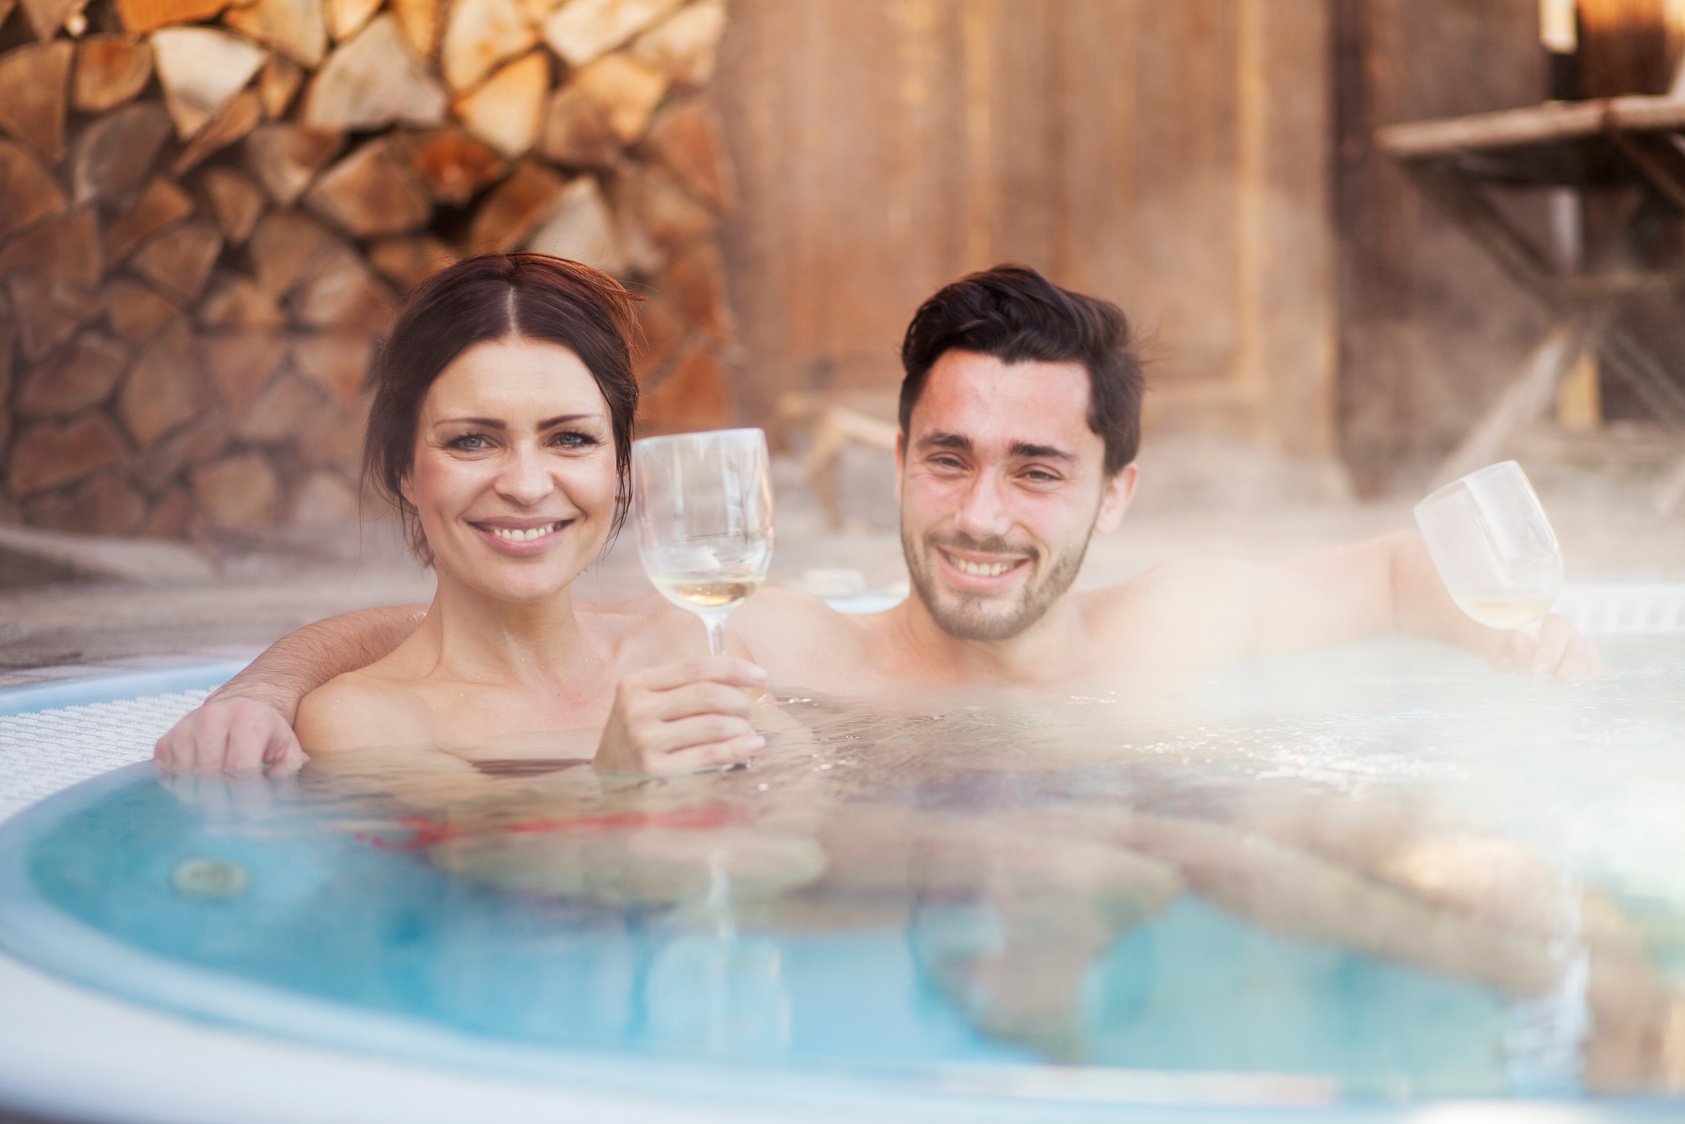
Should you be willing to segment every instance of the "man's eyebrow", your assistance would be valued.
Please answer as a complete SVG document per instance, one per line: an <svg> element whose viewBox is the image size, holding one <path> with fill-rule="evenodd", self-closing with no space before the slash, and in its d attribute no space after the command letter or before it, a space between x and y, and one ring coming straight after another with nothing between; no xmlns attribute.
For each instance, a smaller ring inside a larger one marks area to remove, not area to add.
<svg viewBox="0 0 1685 1124"><path fill-rule="evenodd" d="M934 448L944 448L965 451L970 451L973 447L970 439L964 435L942 431L935 431L921 436L916 443L917 447L921 449Z"/></svg>
<svg viewBox="0 0 1685 1124"><path fill-rule="evenodd" d="M1055 446L1042 445L1024 442L1017 442L1012 445L1010 452L1013 457L1026 459L1049 460L1068 462L1077 460L1075 454Z"/></svg>

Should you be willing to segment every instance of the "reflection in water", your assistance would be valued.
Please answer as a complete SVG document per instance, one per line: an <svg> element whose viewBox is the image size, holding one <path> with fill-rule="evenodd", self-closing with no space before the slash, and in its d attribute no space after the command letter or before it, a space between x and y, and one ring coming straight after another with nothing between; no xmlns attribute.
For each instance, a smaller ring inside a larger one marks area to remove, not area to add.
<svg viewBox="0 0 1685 1124"><path fill-rule="evenodd" d="M804 1064L1046 1060L1141 1069L1326 1074L1352 1095L1408 1096L1680 1089L1685 1080L1684 877L1677 862L1685 702L1676 690L1685 657L1677 644L1610 648L1610 665L1638 668L1571 690L1475 674L1456 657L1397 646L1236 668L1180 701L925 698L915 710L787 698L784 729L752 769L662 780L606 777L539 746L488 748L472 760L399 751L321 758L294 783L171 781L179 801L147 782L85 798L34 845L33 889L56 908L154 953L352 1005L505 1039ZM188 858L248 871L238 895L172 895L169 874ZM182 807L215 808L209 825Z"/></svg>

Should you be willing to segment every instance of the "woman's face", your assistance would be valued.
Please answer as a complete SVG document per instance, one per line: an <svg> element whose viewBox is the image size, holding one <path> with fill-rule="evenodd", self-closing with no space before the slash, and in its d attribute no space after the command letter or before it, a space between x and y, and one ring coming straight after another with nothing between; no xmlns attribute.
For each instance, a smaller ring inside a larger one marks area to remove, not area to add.
<svg viewBox="0 0 1685 1124"><path fill-rule="evenodd" d="M573 351L559 344L511 338L480 343L463 351L434 381L422 403L412 464L402 483L403 495L415 509L441 580L463 583L503 601L535 601L566 588L595 558L605 542L615 511L617 477L612 425L606 403L588 369Z"/></svg>

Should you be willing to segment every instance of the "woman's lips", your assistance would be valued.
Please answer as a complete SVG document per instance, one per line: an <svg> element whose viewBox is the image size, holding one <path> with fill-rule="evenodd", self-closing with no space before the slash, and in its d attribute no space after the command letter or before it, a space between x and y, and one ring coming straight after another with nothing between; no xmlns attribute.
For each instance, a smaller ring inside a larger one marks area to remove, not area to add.
<svg viewBox="0 0 1685 1124"><path fill-rule="evenodd" d="M571 524L572 520L554 520L537 523L492 521L470 523L485 539L502 552L522 555L537 553L545 549Z"/></svg>

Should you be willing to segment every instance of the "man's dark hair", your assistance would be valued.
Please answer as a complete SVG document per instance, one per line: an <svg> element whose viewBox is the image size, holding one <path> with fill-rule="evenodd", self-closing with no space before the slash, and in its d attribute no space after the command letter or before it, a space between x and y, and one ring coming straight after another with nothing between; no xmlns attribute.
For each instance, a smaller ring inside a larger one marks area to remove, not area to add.
<svg viewBox="0 0 1685 1124"><path fill-rule="evenodd" d="M1138 451L1143 384L1142 363L1134 351L1128 321L1120 308L1111 302L1063 289L1025 265L1005 264L961 278L941 289L921 306L909 325L902 346L904 376L899 401L899 425L904 436L909 432L910 418L934 364L947 351L957 349L991 356L1007 364L1031 361L1080 363L1089 374L1088 426L1105 441L1104 471L1109 478L1133 461Z"/></svg>

